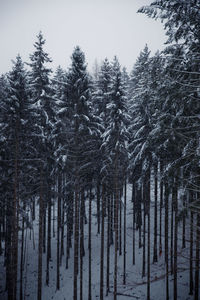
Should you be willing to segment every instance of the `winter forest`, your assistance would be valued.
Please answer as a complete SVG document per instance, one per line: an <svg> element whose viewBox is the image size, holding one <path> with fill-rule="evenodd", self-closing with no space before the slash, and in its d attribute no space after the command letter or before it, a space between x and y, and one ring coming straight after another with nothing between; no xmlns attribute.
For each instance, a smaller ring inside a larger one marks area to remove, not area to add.
<svg viewBox="0 0 200 300"><path fill-rule="evenodd" d="M51 59L45 48L45 38L41 32L37 35L29 61L23 62L21 56L17 55L11 70L0 76L0 267L0 299L5 300L112 300L134 299L161 300L200 300L200 292L200 142L200 0L156 0L149 5L140 8L138 12L150 18L162 20L166 34L166 48L152 55L147 44L141 51L130 72L120 65L120 58L114 56L112 61L106 58L101 64L96 64L94 72L88 72L84 51L77 45L71 56L71 66L66 70L59 66L54 73L51 68Z"/></svg>

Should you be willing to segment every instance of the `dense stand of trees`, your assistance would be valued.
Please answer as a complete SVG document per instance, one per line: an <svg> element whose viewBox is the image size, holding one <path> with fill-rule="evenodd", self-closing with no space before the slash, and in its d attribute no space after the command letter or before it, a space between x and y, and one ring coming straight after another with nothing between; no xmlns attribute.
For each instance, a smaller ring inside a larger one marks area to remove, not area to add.
<svg viewBox="0 0 200 300"><path fill-rule="evenodd" d="M133 266L137 257L136 232L143 255L141 273L147 280L147 300L151 299L151 263L157 263L164 252L166 273L166 299L169 299L169 276L173 277L173 299L177 300L178 290L178 235L181 223L182 248L189 247L188 267L190 280L188 293L199 299L200 203L200 116L200 39L200 4L196 1L163 1L159 0L139 10L150 17L162 19L167 30L169 46L162 52L151 56L147 45L142 50L130 74L121 68L116 56L111 63L106 58L99 67L96 63L94 76L89 75L86 67L85 56L79 47L75 48L71 58L71 66L67 72L59 66L53 76L50 67L51 60L44 50L45 41L40 31L26 70L19 54L13 64L12 70L0 77L0 168L1 172L0 191L0 255L4 256L7 296L9 300L24 299L24 281L25 229L34 230L34 220L39 219L38 234L38 267L37 300L42 299L43 277L48 287L51 277L49 266L51 259L56 259L56 289L60 290L60 266L64 263L67 270L70 258L73 257L73 299L83 299L83 267L85 252L88 247L88 300L93 299L92 290L92 240L91 236L93 211L96 207L97 231L101 242L99 279L100 283L99 295L101 300L111 291L115 300L118 294L118 256L123 255L123 283L125 286L127 274L126 265L127 247L126 227L127 183L132 187L132 254ZM52 257L51 244L54 236L57 240L57 257ZM113 254L114 260L114 277L110 278L110 258ZM85 244L84 230L87 223L88 229L88 245ZM190 227L189 240L186 236L186 225ZM154 229L151 235L151 222Z"/></svg>

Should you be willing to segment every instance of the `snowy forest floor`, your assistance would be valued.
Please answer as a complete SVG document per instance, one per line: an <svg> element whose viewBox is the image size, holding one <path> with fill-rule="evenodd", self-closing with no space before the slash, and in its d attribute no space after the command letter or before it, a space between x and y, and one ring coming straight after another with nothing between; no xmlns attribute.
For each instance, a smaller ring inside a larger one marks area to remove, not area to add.
<svg viewBox="0 0 200 300"><path fill-rule="evenodd" d="M132 263L132 214L131 187L129 184L127 187L127 276L125 287L123 284L123 255L118 257L118 300L133 299L146 299L147 281L147 277L142 277L142 257L143 249L138 247L138 231L136 231L136 262L134 266ZM47 300L73 300L73 249L71 249L71 257L69 261L69 269L65 270L65 256L63 256L62 265L60 268L60 290L56 291L56 235L52 239L52 259L50 263L50 282L48 287L45 283L46 254L43 254L43 276L42 299ZM34 223L33 230L27 229L26 233L27 235L24 277L24 300L37 300L37 275L38 253L38 215ZM165 299L165 275L164 252L158 257L158 262L153 264L153 249L154 203L151 203L151 300L161 300ZM181 243L181 224L179 224L178 235L178 299L183 300L188 300L193 298L188 295L189 289L189 243L187 242L189 235L189 229L186 225L186 248L182 250ZM92 289L92 299L99 299L100 281L100 235L97 235L96 204L94 200L92 211ZM83 261L83 299L87 300L88 296L88 251L87 247L88 233L88 225L85 225L85 255ZM0 258L0 300L7 300L5 290L5 269L3 265L3 255ZM110 263L110 292L108 296L104 296L105 300L109 300L113 299L114 245L112 245L110 251L111 256ZM169 275L169 299L173 299L173 275ZM106 225L105 228L105 233L104 284L106 279ZM163 233L162 240L164 249L164 210L163 213ZM86 202L86 211L88 207L88 199ZM170 255L169 257L169 271L170 269ZM169 239L169 252L170 250L170 237ZM66 234L64 244L66 244ZM105 217L105 222L108 220Z"/></svg>

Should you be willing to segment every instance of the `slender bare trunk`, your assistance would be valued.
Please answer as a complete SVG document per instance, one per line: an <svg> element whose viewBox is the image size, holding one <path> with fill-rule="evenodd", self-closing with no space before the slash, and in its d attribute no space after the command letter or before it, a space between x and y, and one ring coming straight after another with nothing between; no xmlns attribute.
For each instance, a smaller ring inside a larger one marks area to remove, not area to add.
<svg viewBox="0 0 200 300"><path fill-rule="evenodd" d="M107 208L108 213L107 222L107 261L106 278L106 296L107 296L110 289L110 279L109 281L110 277L110 223L111 207L111 202L110 195L108 195Z"/></svg>
<svg viewBox="0 0 200 300"><path fill-rule="evenodd" d="M182 229L182 248L185 248L186 246L185 230L186 224L186 217L185 213L186 205L187 198L187 194L184 194L183 197L183 210L184 210L183 214L183 218L182 222L183 220Z"/></svg>
<svg viewBox="0 0 200 300"><path fill-rule="evenodd" d="M123 283L125 286L126 282L126 214L127 198L127 187L126 180L125 178L124 189L124 240L123 247L124 245L123 250Z"/></svg>
<svg viewBox="0 0 200 300"><path fill-rule="evenodd" d="M154 263L158 261L157 250L157 204L158 200L157 187L158 183L156 182L158 182L157 177L157 163L154 167L154 199L155 201L154 206L155 204L154 209L154 248L153 261Z"/></svg>
<svg viewBox="0 0 200 300"><path fill-rule="evenodd" d="M88 246L89 254L88 277L88 300L92 300L92 289L91 285L92 275L92 260L91 262L92 257L92 253L91 236L91 231L92 213L92 189L90 186L89 201L89 214L88 231Z"/></svg>
<svg viewBox="0 0 200 300"><path fill-rule="evenodd" d="M165 182L165 254L166 272L166 300L169 300L169 273L168 256L168 196L169 198L168 185L166 181Z"/></svg>
<svg viewBox="0 0 200 300"><path fill-rule="evenodd" d="M101 252L100 269L100 300L103 300L104 282L104 224L105 206L105 187L103 183L102 188L102 210L101 227Z"/></svg>
<svg viewBox="0 0 200 300"><path fill-rule="evenodd" d="M170 257L171 271L171 275L173 275L174 271L174 260L173 262L174 254L173 256L174 250L174 244L173 246L174 242L174 205L175 201L174 192L175 187L173 187L172 189L172 193L171 210L171 237L170 235L171 241Z"/></svg>
<svg viewBox="0 0 200 300"><path fill-rule="evenodd" d="M13 226L12 233L13 237L12 248L12 260L13 276L13 287L12 285L13 291L13 300L16 300L17 294L17 281L18 271L17 273L18 267L18 208L19 204L18 191L18 132L16 132L15 152L15 156L14 175L14 193L13 212L13 218L14 216L13 222ZM15 131L18 131L17 127Z"/></svg>
<svg viewBox="0 0 200 300"><path fill-rule="evenodd" d="M80 300L83 300L83 264L84 246L84 191L82 188L81 195L81 200L80 217Z"/></svg>
<svg viewBox="0 0 200 300"><path fill-rule="evenodd" d="M100 183L98 180L97 185L97 232L99 235L100 231Z"/></svg>
<svg viewBox="0 0 200 300"><path fill-rule="evenodd" d="M21 245L21 256L20 261L21 259L20 264L20 300L23 300L23 270L24 266L23 262L24 258L24 220L25 206L25 202L23 202L23 208L22 225L22 235L21 240L22 238Z"/></svg>
<svg viewBox="0 0 200 300"><path fill-rule="evenodd" d="M65 219L64 221L65 216L64 209L64 195L62 195L62 205L61 220L61 239L60 254L60 265L62 265L62 258L64 255L64 225ZM64 185L64 182L63 183Z"/></svg>
<svg viewBox="0 0 200 300"><path fill-rule="evenodd" d="M195 289L194 300L199 300L199 268L199 264L200 260L199 255L200 245L200 214L198 211L196 218L196 249L195 266Z"/></svg>
<svg viewBox="0 0 200 300"><path fill-rule="evenodd" d="M61 216L61 189L62 185L61 174L59 174L58 177L58 183L57 190L58 188L57 209L57 269L56 286L57 290L61 289L60 288L60 234Z"/></svg>
<svg viewBox="0 0 200 300"><path fill-rule="evenodd" d="M190 285L189 294L192 295L193 295L193 290L194 286L193 279L193 224L194 214L191 210L190 215ZM190 192L191 194L191 201L193 201L193 197L192 193L194 192Z"/></svg>
<svg viewBox="0 0 200 300"><path fill-rule="evenodd" d="M175 218L174 235L174 269L173 267L174 275L174 300L177 300L177 259L178 255L177 251L178 233L178 195L177 184L177 180L175 176L174 191L174 206Z"/></svg>
<svg viewBox="0 0 200 300"><path fill-rule="evenodd" d="M73 289L73 300L77 300L77 284L78 266L78 251L79 229L79 222L78 217L79 219L78 208L79 195L78 188L78 179L76 175L75 192L75 196L74 215L74 268Z"/></svg>
<svg viewBox="0 0 200 300"><path fill-rule="evenodd" d="M160 163L160 227L159 242L159 254L161 257L162 251L162 215L163 199L163 184L162 175L163 169L161 161Z"/></svg>
<svg viewBox="0 0 200 300"><path fill-rule="evenodd" d="M48 187L48 202L47 200L48 206L48 221L47 238L47 253L46 270L46 285L49 285L49 264L51 257L51 196L50 187Z"/></svg>
<svg viewBox="0 0 200 300"><path fill-rule="evenodd" d="M151 181L150 175L151 177L150 172L151 172L149 168L148 172L147 183L147 206L148 220L147 218L148 223L147 244L148 242L147 259L147 300L150 300L150 241L151 243L150 238L150 204L151 200L150 195L150 179Z"/></svg>
<svg viewBox="0 0 200 300"><path fill-rule="evenodd" d="M40 178L40 188L39 207L39 234L38 253L38 285L37 296L37 300L41 300L42 298L42 259L43 233L43 180L42 167L41 165Z"/></svg>
<svg viewBox="0 0 200 300"><path fill-rule="evenodd" d="M121 188L119 194L120 194L119 201L119 243L118 241L119 245L119 254L121 257L122 253L122 193Z"/></svg>
<svg viewBox="0 0 200 300"><path fill-rule="evenodd" d="M118 186L117 179L116 177L115 194L115 214L114 219L115 219L114 223L115 237L115 247L114 264L114 300L117 300L117 277L118 261L117 257L118 245L118 200L119 202L118 197L119 197L118 192Z"/></svg>
<svg viewBox="0 0 200 300"><path fill-rule="evenodd" d="M142 276L143 278L146 274L146 270L145 272L146 266L146 202L145 187L143 189L143 203L144 207L143 212L143 255L142 272Z"/></svg>
<svg viewBox="0 0 200 300"><path fill-rule="evenodd" d="M136 194L135 185L133 181L132 188L132 195L133 211L132 219L133 225L132 223L133 229L133 233L132 231L133 235L132 237L133 241L132 257L132 264L135 265L135 216L136 210L135 212L136 208L136 196L135 198Z"/></svg>

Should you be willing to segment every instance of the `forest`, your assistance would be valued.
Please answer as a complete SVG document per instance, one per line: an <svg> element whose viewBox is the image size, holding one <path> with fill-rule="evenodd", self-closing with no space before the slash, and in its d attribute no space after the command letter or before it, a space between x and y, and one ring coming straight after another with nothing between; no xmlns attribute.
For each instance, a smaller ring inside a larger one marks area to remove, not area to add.
<svg viewBox="0 0 200 300"><path fill-rule="evenodd" d="M130 73L122 66L115 55L112 61L106 58L99 64L95 64L94 72L88 72L85 54L79 46L75 47L71 57L71 66L66 70L59 66L53 73L50 56L45 50L45 40L41 31L37 36L29 62L24 62L19 54L13 62L13 68L0 76L0 261L0 299L6 300L74 300L111 299L115 300L132 299L180 300L200 299L200 130L200 0L154 0L151 5L140 8L138 12L162 21L166 32L166 48L152 55L147 44L141 51Z"/></svg>

